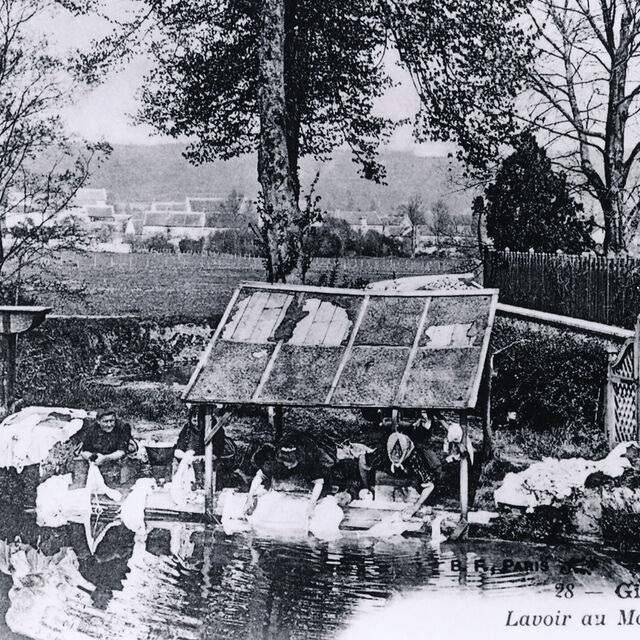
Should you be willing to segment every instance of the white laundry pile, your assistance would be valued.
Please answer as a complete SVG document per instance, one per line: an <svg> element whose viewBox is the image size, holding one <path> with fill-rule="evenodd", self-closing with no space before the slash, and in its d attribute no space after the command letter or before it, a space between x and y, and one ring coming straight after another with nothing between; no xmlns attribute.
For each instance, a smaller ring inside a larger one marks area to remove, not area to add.
<svg viewBox="0 0 640 640"><path fill-rule="evenodd" d="M7 417L0 425L0 468L14 467L19 473L27 465L39 463L46 459L54 445L67 440L82 428L84 419L89 415L86 411L74 409L45 407L30 407Z"/></svg>
<svg viewBox="0 0 640 640"><path fill-rule="evenodd" d="M523 472L507 474L502 484L494 493L495 503L523 507L532 510L537 506L556 504L569 497L575 489L583 487L588 476L599 471L610 477L620 477L632 463L625 455L631 443L621 443L604 459L597 461L576 458L562 459L546 458L539 462L533 464Z"/></svg>

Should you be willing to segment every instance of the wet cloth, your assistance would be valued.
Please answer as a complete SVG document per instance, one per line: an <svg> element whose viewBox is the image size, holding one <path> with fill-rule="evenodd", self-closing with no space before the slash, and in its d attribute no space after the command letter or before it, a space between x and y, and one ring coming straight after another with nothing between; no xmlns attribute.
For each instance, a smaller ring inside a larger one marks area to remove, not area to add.
<svg viewBox="0 0 640 640"><path fill-rule="evenodd" d="M30 407L7 417L0 425L0 468L15 467L19 473L27 465L40 463L46 459L54 445L67 440L82 428L83 420L87 415L86 411L62 408L40 407Z"/></svg>
<svg viewBox="0 0 640 640"><path fill-rule="evenodd" d="M404 457L400 465L392 465L386 446L379 447L364 456L366 470L381 471L405 479L420 492L429 484L439 485L442 473L442 465L437 455L428 449L414 445L409 454Z"/></svg>
<svg viewBox="0 0 640 640"><path fill-rule="evenodd" d="M116 420L116 424L111 432L105 432L96 420L90 420L85 424L83 436L83 441L81 449L83 451L108 455L118 451L128 452L129 446L131 439L131 428L129 424Z"/></svg>

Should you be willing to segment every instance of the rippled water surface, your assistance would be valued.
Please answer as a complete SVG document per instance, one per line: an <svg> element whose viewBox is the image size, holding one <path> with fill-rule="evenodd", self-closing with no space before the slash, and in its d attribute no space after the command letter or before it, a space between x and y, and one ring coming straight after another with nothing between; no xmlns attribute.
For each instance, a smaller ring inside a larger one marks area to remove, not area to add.
<svg viewBox="0 0 640 640"><path fill-rule="evenodd" d="M135 540L133 534L121 526L110 527L94 555L89 552L83 525L74 523L55 528L37 528L32 515L10 513L2 514L0 537L6 540L20 539L47 559L70 548L80 576L96 588L74 584L54 569L41 567L19 580L0 573L0 637L71 638L330 638L350 626L358 615L387 607L393 596L442 592L473 592L496 598L504 593L555 592L557 584L569 580L585 589L608 589L619 581L633 578L636 566L631 558L624 562L593 549L575 547L550 549L542 546L488 542L472 542L433 548L425 538L407 538L329 542L267 539L245 534L229 536L210 526L161 522L150 523L146 540ZM95 525L96 532L108 523Z"/></svg>

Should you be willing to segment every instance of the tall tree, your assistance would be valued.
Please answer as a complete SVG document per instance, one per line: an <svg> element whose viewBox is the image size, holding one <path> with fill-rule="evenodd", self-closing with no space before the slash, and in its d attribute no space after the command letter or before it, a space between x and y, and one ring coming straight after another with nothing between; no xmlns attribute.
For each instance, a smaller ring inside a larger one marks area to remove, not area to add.
<svg viewBox="0 0 640 640"><path fill-rule="evenodd" d="M604 228L604 248L609 254L622 252L640 224L640 184L638 179L640 158L640 77L636 72L640 55L640 1L632 0L515 0L510 6L489 1L477 25L465 18L465 1L453 0L442 18L460 25L454 37L448 40L422 38L420 34L429 30L429 10L414 12L415 5L426 6L419 0L400 4L404 14L399 41L401 56L413 73L422 103L420 133L441 139L457 141L462 158L486 178L504 143L510 143L519 130L533 128L546 134L544 141L555 164L566 170L571 185L581 191L584 198L594 199L599 205Z"/></svg>
<svg viewBox="0 0 640 640"><path fill-rule="evenodd" d="M411 255L415 257L418 243L419 227L425 223L425 215L422 200L419 196L413 196L405 203L400 205L398 211L408 219L411 227Z"/></svg>
<svg viewBox="0 0 640 640"><path fill-rule="evenodd" d="M432 208L432 214L431 221L429 225L429 230L435 238L437 252L439 253L445 242L453 236L454 228L454 222L447 204L443 199L438 199L434 204Z"/></svg>
<svg viewBox="0 0 640 640"><path fill-rule="evenodd" d="M500 51L495 41L511 37L513 30L502 22L515 16L513 0L417 0L266 0L143 0L139 16L98 46L98 56L109 50L149 43L155 66L143 88L141 118L165 134L177 137L188 136L192 143L186 155L196 163L258 150L263 245L268 248L268 270L274 278L283 279L295 263L299 241L314 221L298 205L300 193L298 170L300 156L311 155L324 160L337 146L348 145L365 178L381 180L385 174L375 155L394 127L392 120L375 115L375 103L392 84L385 67L386 50L397 45L420 90L444 98L448 85L444 76L422 82L423 52L435 56L443 52L451 64L463 53L480 48L489 52ZM494 92L512 94L505 84L487 85L483 65L477 65L478 80L467 88L464 99L469 105L483 98L487 103ZM469 37L469 45L461 51L445 44ZM495 67L506 61L496 60Z"/></svg>
<svg viewBox="0 0 640 640"><path fill-rule="evenodd" d="M528 12L535 29L537 51L536 64L530 67L528 77L535 96L527 117L549 136L550 143L556 143L558 158L573 180L599 202L604 220L604 248L613 254L623 251L630 236L637 228L640 221L640 186L638 179L640 104L640 76L635 72L640 60L640 3L636 0L565 0L560 3L550 0L537 0Z"/></svg>
<svg viewBox="0 0 640 640"><path fill-rule="evenodd" d="M73 94L73 80L69 73L68 62L47 39L39 28L57 3L47 0L0 0L0 301L11 304L34 300L43 290L69 293L69 287L57 277L55 266L63 249L76 249L83 238L82 230L72 216L61 216L87 178L90 163L101 146L87 146L67 136L59 112ZM2 384L0 399L5 408L11 404L15 377L15 344L7 335L3 350ZM80 7L67 0L66 7L77 11Z"/></svg>
<svg viewBox="0 0 640 640"><path fill-rule="evenodd" d="M493 240L495 248L525 251L531 249L544 252L554 252L558 250L568 253L578 253L593 248L595 244L591 236L594 225L592 220L583 218L583 207L572 198L565 174L554 170L545 150L541 148L531 134L525 133L518 139L515 152L504 160L497 172L495 182L487 187L485 195L487 233Z"/></svg>

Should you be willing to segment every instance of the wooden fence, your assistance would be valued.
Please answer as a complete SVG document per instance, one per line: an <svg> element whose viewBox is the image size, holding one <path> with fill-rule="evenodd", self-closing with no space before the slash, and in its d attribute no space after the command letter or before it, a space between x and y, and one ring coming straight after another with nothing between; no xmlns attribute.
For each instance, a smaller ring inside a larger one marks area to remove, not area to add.
<svg viewBox="0 0 640 640"><path fill-rule="evenodd" d="M487 251L484 260L484 286L500 288L500 302L580 318L611 325L633 329L640 309L640 259L630 258L605 258L594 256Z"/></svg>

